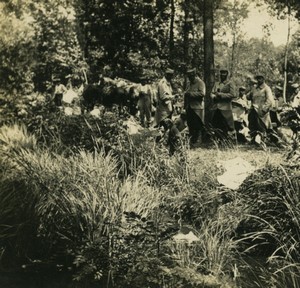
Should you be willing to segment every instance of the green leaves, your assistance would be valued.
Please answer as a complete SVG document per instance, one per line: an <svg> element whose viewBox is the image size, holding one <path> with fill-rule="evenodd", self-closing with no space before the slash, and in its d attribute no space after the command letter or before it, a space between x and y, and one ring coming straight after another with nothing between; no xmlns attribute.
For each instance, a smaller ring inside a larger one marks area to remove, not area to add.
<svg viewBox="0 0 300 288"><path fill-rule="evenodd" d="M280 17L287 14L289 9L291 9L291 11L294 15L294 12L296 16L299 20L300 16L300 5L299 1L295 0L266 0L266 1L270 6L271 9L274 9L278 16Z"/></svg>
<svg viewBox="0 0 300 288"><path fill-rule="evenodd" d="M84 62L80 46L77 38L75 20L75 11L72 5L67 1L62 1L58 0L49 2L47 0L37 3L33 1L20 2L8 1L10 2L0 4L1 11L0 16L1 29L0 42L0 53L1 57L0 72L0 87L8 91L15 89L24 92L24 85L30 83L34 83L36 89L40 91L46 91L46 81L50 81L53 75L56 74L63 77L71 73L78 74L81 68L87 66Z"/></svg>

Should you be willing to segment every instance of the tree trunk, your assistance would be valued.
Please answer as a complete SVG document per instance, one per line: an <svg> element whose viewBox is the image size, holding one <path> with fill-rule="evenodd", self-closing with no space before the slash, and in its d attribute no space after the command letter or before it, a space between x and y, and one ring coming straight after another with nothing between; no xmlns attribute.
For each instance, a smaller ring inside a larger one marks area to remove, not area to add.
<svg viewBox="0 0 300 288"><path fill-rule="evenodd" d="M187 68L189 64L189 21L189 0L185 0L184 7L184 25L183 29L184 35L183 34L184 42L184 61Z"/></svg>
<svg viewBox="0 0 300 288"><path fill-rule="evenodd" d="M174 1L176 0L171 0L171 10L170 27L170 31L169 48L169 57L171 63L173 58L174 44L174 29L175 11L175 5Z"/></svg>
<svg viewBox="0 0 300 288"><path fill-rule="evenodd" d="M285 104L287 100L286 98L287 82L287 71L288 53L289 46L290 34L291 27L290 23L291 13L291 9L289 5L288 10L288 24L287 39L285 48L284 63L284 78L283 95L283 100Z"/></svg>
<svg viewBox="0 0 300 288"><path fill-rule="evenodd" d="M237 42L236 35L236 28L235 28L233 32L233 38L231 54L231 61L230 70L231 76L233 76L235 72L235 60L236 60L235 58ZM236 25L234 26L236 27Z"/></svg>
<svg viewBox="0 0 300 288"><path fill-rule="evenodd" d="M210 121L210 117L211 97L210 97L214 84L215 80L214 67L214 51L213 28L213 8L214 0L204 0L204 6L203 25L204 25L203 29L204 33L204 80L206 85L205 106L205 124L208 124Z"/></svg>

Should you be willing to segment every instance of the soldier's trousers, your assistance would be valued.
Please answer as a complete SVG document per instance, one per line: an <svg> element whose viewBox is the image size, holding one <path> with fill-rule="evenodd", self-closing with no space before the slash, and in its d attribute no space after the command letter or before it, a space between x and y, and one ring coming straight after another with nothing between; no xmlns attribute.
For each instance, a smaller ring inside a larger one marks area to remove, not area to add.
<svg viewBox="0 0 300 288"><path fill-rule="evenodd" d="M191 142L191 144L195 144L197 142L202 131L204 131L204 125L200 117L199 117L194 110L189 107L186 112L187 118L187 123L189 131Z"/></svg>

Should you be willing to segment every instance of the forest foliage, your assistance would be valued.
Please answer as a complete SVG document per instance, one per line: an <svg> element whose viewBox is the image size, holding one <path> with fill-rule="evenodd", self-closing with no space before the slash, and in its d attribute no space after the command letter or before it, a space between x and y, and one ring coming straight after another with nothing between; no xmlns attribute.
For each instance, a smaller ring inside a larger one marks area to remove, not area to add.
<svg viewBox="0 0 300 288"><path fill-rule="evenodd" d="M0 1L1 11L1 26L0 41L1 45L0 86L4 91L29 93L33 90L43 92L50 88L52 79L58 76L66 81L65 77L71 74L83 78L83 71L88 74L89 83L97 80L100 73L110 77L118 76L137 82L142 78L157 79L166 66L172 66L181 76L188 67L196 67L200 73L204 70L203 47L203 2L191 0L124 1L108 0L86 1L80 0L30 1L15 1ZM250 5L259 7L263 1L226 1L214 1L215 67L228 67L237 80L249 73L263 72L271 82L282 81L283 63L283 47L274 47L267 36L263 39L245 39L241 29L243 22L247 17ZM294 73L298 70L299 56L295 49L290 49L289 72ZM283 5L287 1L266 1L274 11L286 11ZM296 16L299 7L296 1L289 1ZM299 36L295 35L291 42L291 46L299 46Z"/></svg>

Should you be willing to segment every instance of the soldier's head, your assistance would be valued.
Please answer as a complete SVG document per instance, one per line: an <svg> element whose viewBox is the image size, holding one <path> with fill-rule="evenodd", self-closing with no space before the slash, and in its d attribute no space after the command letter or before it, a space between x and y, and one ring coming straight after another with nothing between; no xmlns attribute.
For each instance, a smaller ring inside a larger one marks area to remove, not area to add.
<svg viewBox="0 0 300 288"><path fill-rule="evenodd" d="M164 128L165 131L171 128L173 124L173 121L171 119L167 118L163 120L162 120L160 124L160 126Z"/></svg>
<svg viewBox="0 0 300 288"><path fill-rule="evenodd" d="M187 76L190 81L193 82L195 80L196 74L196 68L192 68L194 69L189 69L187 72Z"/></svg>
<svg viewBox="0 0 300 288"><path fill-rule="evenodd" d="M245 96L246 88L243 86L241 86L239 89L239 95L241 98L244 94Z"/></svg>
<svg viewBox="0 0 300 288"><path fill-rule="evenodd" d="M146 76L142 76L141 78L140 76L140 82L143 86L144 85L148 84L148 78Z"/></svg>
<svg viewBox="0 0 300 288"><path fill-rule="evenodd" d="M258 87L259 86L262 85L265 81L265 77L263 75L259 74L260 75L256 75L255 78L257 82Z"/></svg>
<svg viewBox="0 0 300 288"><path fill-rule="evenodd" d="M229 70L225 69L220 69L220 81L223 82L227 80L229 75Z"/></svg>
<svg viewBox="0 0 300 288"><path fill-rule="evenodd" d="M174 72L174 70L170 68L167 68L165 72L165 78L169 81L173 78Z"/></svg>
<svg viewBox="0 0 300 288"><path fill-rule="evenodd" d="M56 77L54 78L53 79L53 83L57 85L61 82L61 81L60 77Z"/></svg>

